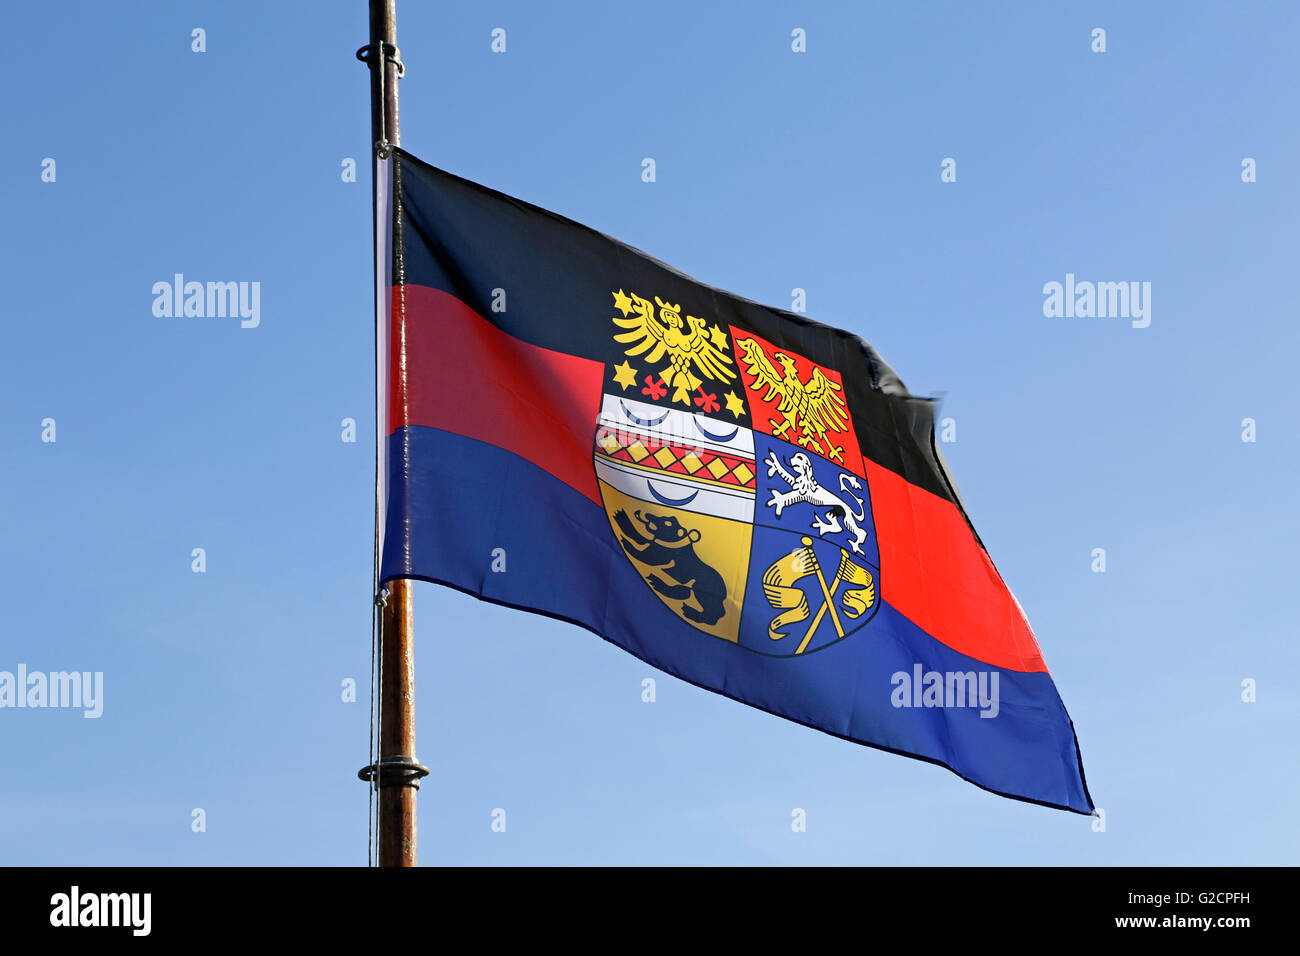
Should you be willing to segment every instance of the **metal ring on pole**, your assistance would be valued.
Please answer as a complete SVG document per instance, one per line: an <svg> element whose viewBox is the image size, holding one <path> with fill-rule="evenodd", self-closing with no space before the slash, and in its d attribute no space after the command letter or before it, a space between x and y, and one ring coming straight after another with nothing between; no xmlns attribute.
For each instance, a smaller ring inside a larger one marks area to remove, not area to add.
<svg viewBox="0 0 1300 956"><path fill-rule="evenodd" d="M381 41L378 45L386 62L392 63L396 66L398 79L404 77L404 65L400 57L400 50L396 45ZM372 65L371 60L376 44L369 44L360 48L356 52L356 58L369 66Z"/></svg>
<svg viewBox="0 0 1300 956"><path fill-rule="evenodd" d="M404 76L405 69L400 57L400 51L396 45L385 41L379 41L359 48L356 52L356 58L372 69L375 65L375 54L377 49L385 62L395 65L397 80ZM374 149L378 159L387 160L394 145L387 139L387 130L384 125L384 115L381 111L379 115L380 139L374 143ZM378 75L379 99L382 103L385 98L384 89L387 69L381 69Z"/></svg>
<svg viewBox="0 0 1300 956"><path fill-rule="evenodd" d="M429 768L416 762L415 758L409 755L396 755L381 758L377 763L370 764L358 771L358 778L380 788L407 786L419 789L421 779L430 773Z"/></svg>

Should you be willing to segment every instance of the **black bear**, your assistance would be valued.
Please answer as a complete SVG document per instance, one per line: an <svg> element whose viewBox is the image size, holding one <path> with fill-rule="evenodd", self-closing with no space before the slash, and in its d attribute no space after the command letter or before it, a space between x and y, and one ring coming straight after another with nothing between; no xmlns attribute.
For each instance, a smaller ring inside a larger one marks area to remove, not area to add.
<svg viewBox="0 0 1300 956"><path fill-rule="evenodd" d="M701 539L699 530L683 528L675 517L654 515L637 510L634 514L650 537L643 535L634 525L624 509L615 513L615 520L623 536L620 544L637 561L661 569L673 582L668 582L655 573L649 573L647 580L651 587L666 598L682 601L681 612L687 619L705 625L715 625L725 613L726 586L720 574L696 554L694 544ZM698 608L686 602L693 597Z"/></svg>

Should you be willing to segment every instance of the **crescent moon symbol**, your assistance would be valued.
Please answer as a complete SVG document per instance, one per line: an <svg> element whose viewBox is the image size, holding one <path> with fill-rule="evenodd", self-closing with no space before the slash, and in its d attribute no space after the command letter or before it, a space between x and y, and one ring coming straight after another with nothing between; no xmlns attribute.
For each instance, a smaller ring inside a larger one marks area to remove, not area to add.
<svg viewBox="0 0 1300 956"><path fill-rule="evenodd" d="M696 427L705 437L717 442L724 443L728 442L736 436L739 430L738 426L734 427L732 431L726 435L719 435L711 433L700 424L698 418L694 418Z"/></svg>
<svg viewBox="0 0 1300 956"><path fill-rule="evenodd" d="M652 495L662 504L670 506L683 506L690 503L698 495L699 491L692 491L687 497L680 499L673 499L666 497L658 492L654 487L651 481L647 479L647 486Z"/></svg>
<svg viewBox="0 0 1300 956"><path fill-rule="evenodd" d="M663 422L667 418L672 409L665 410L662 416L656 419L641 419L632 414L624 402L620 399L620 406L624 416L634 423L647 427L655 426Z"/></svg>

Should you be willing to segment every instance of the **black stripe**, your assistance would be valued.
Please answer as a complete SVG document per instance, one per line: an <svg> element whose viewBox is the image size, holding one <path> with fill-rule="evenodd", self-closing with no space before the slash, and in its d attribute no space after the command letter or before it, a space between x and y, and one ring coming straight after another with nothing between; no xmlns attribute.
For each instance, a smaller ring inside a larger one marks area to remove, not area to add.
<svg viewBox="0 0 1300 956"><path fill-rule="evenodd" d="M803 315L772 308L705 285L630 246L566 218L433 167L402 150L395 151L394 188L397 199L393 280L436 288L451 293L508 334L534 345L615 365L624 358L623 347L613 341L611 292L620 288L680 304L683 312L746 329L841 375L862 454L910 482L961 507L957 493L933 449L934 400L912 396L892 368L859 336L818 323ZM492 311L495 289L504 290L506 311Z"/></svg>

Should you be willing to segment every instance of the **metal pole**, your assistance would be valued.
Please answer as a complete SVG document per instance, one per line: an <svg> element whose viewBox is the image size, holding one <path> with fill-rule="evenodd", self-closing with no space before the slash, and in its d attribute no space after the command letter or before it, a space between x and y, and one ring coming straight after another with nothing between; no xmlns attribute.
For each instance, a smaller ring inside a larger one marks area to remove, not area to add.
<svg viewBox="0 0 1300 956"><path fill-rule="evenodd" d="M410 581L399 579L389 583L386 604L382 610L381 651L382 658L381 717L378 782L379 790L379 866L417 866L417 795L420 778L428 771L416 762L414 705L413 610Z"/></svg>
<svg viewBox="0 0 1300 956"><path fill-rule="evenodd" d="M413 614L411 581L400 579L389 582L380 617L380 720L378 764L367 767L360 774L378 789L378 863L384 867L417 866L417 793L420 780L428 771L416 761L414 705ZM357 54L371 69L371 129L373 146L400 144L398 81L402 71L396 43L395 0L369 0L370 43ZM375 217L390 215L389 210L375 208Z"/></svg>
<svg viewBox="0 0 1300 956"><path fill-rule="evenodd" d="M398 83L401 73L397 54L395 12L395 0L369 0L370 52L366 60L371 71L371 104L372 138L375 143L384 140L394 145L400 145L400 129L398 95ZM383 65L383 73L375 69L377 63Z"/></svg>

